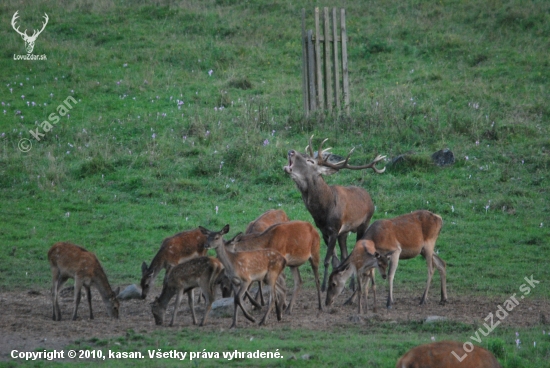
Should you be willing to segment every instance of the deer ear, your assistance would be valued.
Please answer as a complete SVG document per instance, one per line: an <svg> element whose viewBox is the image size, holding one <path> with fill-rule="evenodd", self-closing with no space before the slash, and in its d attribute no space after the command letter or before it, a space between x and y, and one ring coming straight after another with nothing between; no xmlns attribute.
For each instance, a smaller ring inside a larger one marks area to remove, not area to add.
<svg viewBox="0 0 550 368"><path fill-rule="evenodd" d="M338 171L332 168L320 165L317 165L317 172L322 175L331 175L337 172Z"/></svg>
<svg viewBox="0 0 550 368"><path fill-rule="evenodd" d="M202 234L207 236L209 232L209 230L201 226L198 226L198 227Z"/></svg>
<svg viewBox="0 0 550 368"><path fill-rule="evenodd" d="M376 258L380 258L382 256L377 252L375 252L374 255Z"/></svg>
<svg viewBox="0 0 550 368"><path fill-rule="evenodd" d="M145 274L146 270L147 272L148 267L146 263L147 262L143 262L141 266L142 275Z"/></svg>
<svg viewBox="0 0 550 368"><path fill-rule="evenodd" d="M221 235L227 234L228 233L230 228L229 224L226 224L220 232Z"/></svg>

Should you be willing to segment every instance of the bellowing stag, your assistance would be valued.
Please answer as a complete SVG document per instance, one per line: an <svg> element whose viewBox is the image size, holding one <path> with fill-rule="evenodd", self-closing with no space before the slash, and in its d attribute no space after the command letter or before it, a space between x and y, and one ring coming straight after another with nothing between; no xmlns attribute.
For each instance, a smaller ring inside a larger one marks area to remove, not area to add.
<svg viewBox="0 0 550 368"><path fill-rule="evenodd" d="M364 189L354 186L329 186L324 180L322 175L331 175L342 169L360 170L370 168L377 173L383 173L385 169L377 169L374 165L386 157L378 155L370 164L359 166L352 166L348 164L353 148L349 153L345 160L337 163L331 163L327 158L326 150L321 150L326 139L321 143L316 158L314 154L310 138L308 147L309 155L299 153L293 149L288 152L288 165L284 167L284 171L289 174L296 184L301 193L306 207L312 216L317 227L321 230L324 241L328 248L324 263L325 267L322 285L322 290L325 292L330 259L334 256L333 262L336 267L339 262L334 253L334 249L337 239L341 253L341 258L345 259L348 254L346 243L349 232L356 232L358 241L367 229L374 212L374 205L370 196Z"/></svg>

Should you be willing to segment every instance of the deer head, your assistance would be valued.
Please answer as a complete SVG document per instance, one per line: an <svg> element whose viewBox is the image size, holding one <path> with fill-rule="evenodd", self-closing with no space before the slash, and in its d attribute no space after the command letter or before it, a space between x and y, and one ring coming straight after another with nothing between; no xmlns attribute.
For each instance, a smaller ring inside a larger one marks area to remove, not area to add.
<svg viewBox="0 0 550 368"><path fill-rule="evenodd" d="M40 31L33 30L32 36L28 36L26 32L27 30L23 32L19 31L19 27L16 28L16 21L18 17L18 11L16 11L12 18L11 24L14 30L19 34L20 34L24 41L26 50L29 54L33 52L35 42L37 38L47 25L49 19L47 14L45 13L44 17L45 21Z"/></svg>
<svg viewBox="0 0 550 368"><path fill-rule="evenodd" d="M353 166L348 163L350 157L354 150L354 148L350 151L345 159L339 162L332 162L331 157L336 157L328 152L331 148L327 148L323 150L322 146L328 139L322 140L316 155L313 151L311 142L312 136L309 140L309 145L305 148L310 154L304 154L291 150L288 153L288 165L284 167L284 171L290 175L296 183L300 189L307 187L307 182L311 176L326 175L331 175L343 169L358 170L371 168L377 173L383 173L386 168L378 169L374 166L386 157L378 155L371 163L359 166Z"/></svg>

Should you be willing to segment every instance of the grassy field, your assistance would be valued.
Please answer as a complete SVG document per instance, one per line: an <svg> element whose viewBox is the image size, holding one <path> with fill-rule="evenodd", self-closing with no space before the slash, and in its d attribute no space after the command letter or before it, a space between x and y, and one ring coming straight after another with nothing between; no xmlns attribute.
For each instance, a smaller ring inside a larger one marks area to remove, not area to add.
<svg viewBox="0 0 550 368"><path fill-rule="evenodd" d="M326 180L331 184L358 185L368 190L376 206L375 220L426 208L443 216L444 226L436 248L447 263L449 298L473 295L508 298L530 274L542 282L528 298L550 300L550 271L545 260L550 254L550 142L549 135L550 98L550 3L542 1L334 1L329 5L347 8L352 111L349 117L318 115L305 119L301 109L300 10L304 6L310 14L314 7L328 4L303 1L228 0L147 2L78 0L69 2L8 0L1 3L0 120L0 291L49 287L51 280L46 254L52 243L66 239L96 252L114 285L139 282L141 261L150 261L165 237L200 225L217 230L229 222L233 236L267 208L283 208L291 219L312 221L294 184L282 171L289 148L303 151L311 134L318 142L327 136L335 154L344 155L354 146L353 164L361 164L380 154L388 156L386 173L342 172ZM464 341L476 328L452 322L431 328L406 322L397 328L380 323L367 330L337 328L331 332L255 329L217 334L173 331L146 336L131 331L118 342L122 351L178 345L185 339L184 348L279 349L285 357L280 363L240 360L238 364L307 366L311 365L391 367L405 350L428 340L433 328L442 336ZM550 336L537 339L544 325L518 330L538 346L516 349L514 329L497 329L483 345L498 353L504 367L547 367L550 356ZM19 9L21 29L39 28L45 11L51 20L36 42L34 54L47 54L47 61L15 61L13 55L25 53L23 41L9 25L14 12ZM417 291L426 280L425 263L421 258L401 263L394 283L397 291ZM431 153L449 147L457 157L454 165L443 169L430 164ZM70 96L76 101L50 132L40 125ZM33 144L29 152L20 152L18 142L27 137ZM286 356L312 354L311 361L287 360ZM391 158L407 153L405 163L391 166ZM311 272L304 268L306 287L314 287ZM28 131L37 130L45 135L37 142ZM81 343L99 346L106 341L85 339ZM249 335L258 337L250 345Z"/></svg>

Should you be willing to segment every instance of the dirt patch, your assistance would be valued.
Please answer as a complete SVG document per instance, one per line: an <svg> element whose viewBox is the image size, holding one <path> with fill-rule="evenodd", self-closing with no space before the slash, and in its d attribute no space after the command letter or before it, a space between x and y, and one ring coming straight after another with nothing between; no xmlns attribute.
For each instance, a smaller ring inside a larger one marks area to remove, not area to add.
<svg viewBox="0 0 550 368"><path fill-rule="evenodd" d="M32 351L39 349L62 349L75 341L94 337L102 339L124 335L129 328L143 333L170 327L155 326L149 303L153 300L151 296L145 301L139 300L124 301L121 305L119 320L113 320L109 318L97 291L92 290L93 298L94 320L90 320L87 302L84 296L79 308L79 315L76 321L70 321L73 305L72 296L62 298L60 302L63 320L59 322L52 321L52 307L49 289L19 292L5 292L0 295L0 346L0 360L9 359L11 350ZM294 307L293 316L283 315L282 322L277 322L274 313L270 315L267 327L262 328L277 329L286 327L315 330L329 330L335 326L344 327L368 323L373 320L386 321L423 321L429 316L441 316L453 321L468 323L481 322L490 312L494 313L506 298L471 296L451 297L447 306L440 306L434 297L426 306L418 306L419 296L397 294L394 308L388 311L384 306L384 291L378 291L378 313L372 313L372 297L369 298L369 310L362 316L357 316L357 305L343 306L343 302L350 296L352 292L346 291L336 300L334 305L319 313L316 304L317 297L314 290L302 290ZM503 326L513 326L526 327L539 324L543 314L550 312L550 301L525 299L516 307L502 323ZM228 329L231 323L231 317L215 317L211 315L206 327L193 326L188 306L183 302L174 328L200 328L206 331L217 331ZM239 312L239 327L256 327ZM204 304L196 306L197 317L200 321L204 311ZM264 311L252 311L258 322ZM171 301L165 321L169 322L173 301ZM161 287L155 287L149 295L158 295Z"/></svg>

